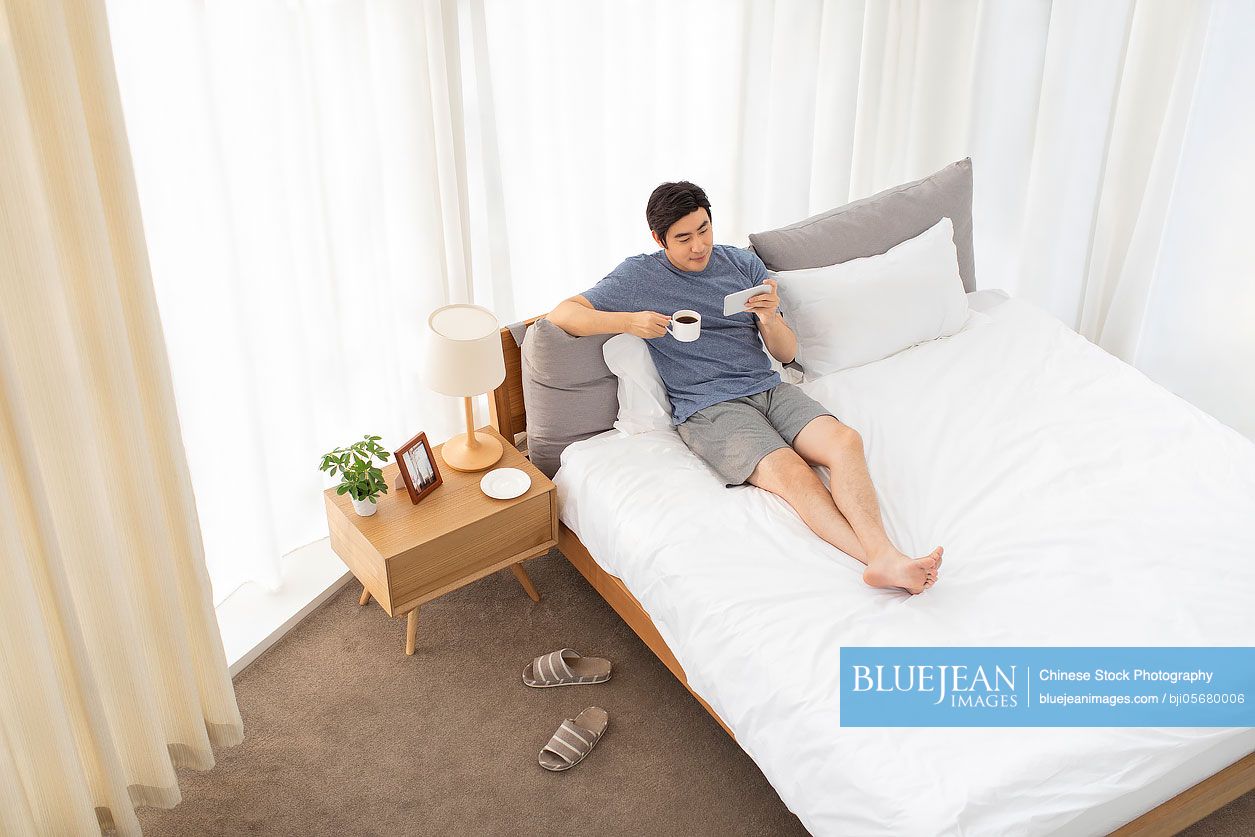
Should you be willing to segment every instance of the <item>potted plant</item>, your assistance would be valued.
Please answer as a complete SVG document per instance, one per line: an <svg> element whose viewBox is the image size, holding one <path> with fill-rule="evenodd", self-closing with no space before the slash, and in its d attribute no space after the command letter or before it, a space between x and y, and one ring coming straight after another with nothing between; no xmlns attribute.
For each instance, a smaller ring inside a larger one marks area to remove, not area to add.
<svg viewBox="0 0 1255 837"><path fill-rule="evenodd" d="M388 489L381 470L373 465L374 457L385 463L391 455L378 444L382 437L365 435L362 440L351 445L347 448L337 448L323 456L320 470L329 472L331 476L341 474L341 481L337 489L337 494L349 494L354 509L359 516L372 516L377 509L377 497L382 493L387 493Z"/></svg>

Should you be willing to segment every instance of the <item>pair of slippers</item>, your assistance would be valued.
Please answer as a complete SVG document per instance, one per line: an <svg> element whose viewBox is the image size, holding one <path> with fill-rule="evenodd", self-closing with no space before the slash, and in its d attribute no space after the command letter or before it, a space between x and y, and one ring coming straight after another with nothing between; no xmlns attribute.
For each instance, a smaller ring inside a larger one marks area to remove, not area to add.
<svg viewBox="0 0 1255 837"><path fill-rule="evenodd" d="M608 725L608 713L599 707L589 706L573 718L565 719L539 754L539 763L542 768L556 772L568 770L584 759L604 734ZM611 674L611 662L603 658L582 656L568 647L536 658L523 670L523 684L533 688L548 688L573 685L589 685L609 681Z"/></svg>

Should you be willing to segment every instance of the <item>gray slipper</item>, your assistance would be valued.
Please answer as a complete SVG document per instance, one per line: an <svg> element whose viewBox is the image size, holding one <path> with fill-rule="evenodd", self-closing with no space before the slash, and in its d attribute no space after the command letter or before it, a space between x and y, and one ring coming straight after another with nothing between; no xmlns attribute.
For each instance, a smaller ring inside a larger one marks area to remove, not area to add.
<svg viewBox="0 0 1255 837"><path fill-rule="evenodd" d="M593 657L584 657L571 649L566 648L535 658L524 670L522 679L525 685L535 688L545 688L569 685L593 684L604 682L610 679L611 671L611 662L603 658Z"/></svg>
<svg viewBox="0 0 1255 837"><path fill-rule="evenodd" d="M608 725L608 715L603 709L593 706L585 709L574 719L565 719L539 754L539 763L542 768L556 772L566 771L584 759L603 735Z"/></svg>

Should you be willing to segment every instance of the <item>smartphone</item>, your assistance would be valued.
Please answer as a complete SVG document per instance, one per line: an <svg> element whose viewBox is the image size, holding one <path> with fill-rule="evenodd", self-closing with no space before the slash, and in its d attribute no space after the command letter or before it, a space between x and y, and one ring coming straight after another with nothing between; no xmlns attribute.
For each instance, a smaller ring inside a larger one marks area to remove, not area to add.
<svg viewBox="0 0 1255 837"><path fill-rule="evenodd" d="M728 316L745 311L745 305L750 298L757 295L770 292L771 286L764 283L752 288L727 295L724 299L723 315Z"/></svg>

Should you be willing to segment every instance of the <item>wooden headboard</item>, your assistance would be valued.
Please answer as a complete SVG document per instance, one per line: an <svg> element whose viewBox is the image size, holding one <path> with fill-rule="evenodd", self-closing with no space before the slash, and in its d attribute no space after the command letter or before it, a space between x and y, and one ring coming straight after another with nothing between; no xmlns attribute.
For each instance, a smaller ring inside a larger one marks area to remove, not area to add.
<svg viewBox="0 0 1255 837"><path fill-rule="evenodd" d="M521 351L508 328L502 328L499 333L505 361L506 377L502 384L490 393L489 404L490 420L493 425L505 439L517 443L516 435L526 430L526 412L521 377ZM529 326L544 316L543 314L524 320L525 325Z"/></svg>

